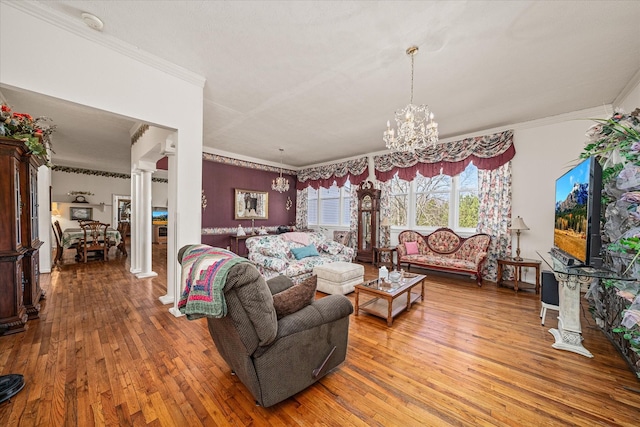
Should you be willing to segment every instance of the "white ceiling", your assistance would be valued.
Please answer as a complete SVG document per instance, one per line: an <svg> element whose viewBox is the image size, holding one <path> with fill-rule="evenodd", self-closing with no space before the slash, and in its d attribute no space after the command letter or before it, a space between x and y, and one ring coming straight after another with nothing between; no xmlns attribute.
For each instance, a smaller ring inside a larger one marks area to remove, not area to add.
<svg viewBox="0 0 640 427"><path fill-rule="evenodd" d="M210 148L279 163L279 148L284 148L284 164L304 166L383 150L382 132L396 109L408 104L410 92L410 60L404 50L415 43L421 50L415 58L415 103L429 103L439 123L441 139L612 103L640 78L640 1L426 1L420 2L336 1L45 1L29 3L36 12L54 15L62 27L80 19L80 12L92 12L105 23L102 33L87 28L88 37L113 38L171 62L206 78L204 93L204 145ZM129 170L129 130L135 121L1 86L0 91L10 104L33 115L50 115L59 126L55 136L55 163L79 167L100 155L100 165L113 165L107 169Z"/></svg>

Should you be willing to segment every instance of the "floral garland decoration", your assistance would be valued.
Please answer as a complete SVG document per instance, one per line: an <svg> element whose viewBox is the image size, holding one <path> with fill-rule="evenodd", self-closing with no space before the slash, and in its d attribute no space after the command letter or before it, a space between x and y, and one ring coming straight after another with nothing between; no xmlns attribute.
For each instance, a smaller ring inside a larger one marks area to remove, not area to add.
<svg viewBox="0 0 640 427"><path fill-rule="evenodd" d="M56 125L48 123L52 121L50 117L41 116L34 119L30 114L13 112L7 104L3 103L0 109L0 136L5 136L24 141L29 151L35 155L48 159L48 150L52 150L51 135L56 130Z"/></svg>
<svg viewBox="0 0 640 427"><path fill-rule="evenodd" d="M604 233L607 238L620 235L614 242L613 238L606 247L610 253L618 253L630 255L631 259L622 274L633 271L632 275L638 284L638 263L640 263L640 199L640 108L637 108L629 114L616 110L610 119L590 119L596 122L586 133L588 140L579 158L586 159L594 155L602 166L603 190L603 205L607 206L605 213ZM622 310L622 319L619 327L612 328L611 332L622 334L622 338L628 341L632 352L640 355L640 331L638 319L639 312L636 305L640 300L638 287L625 284L623 288L618 287L615 280L604 280L605 287L615 286L617 295L630 301L629 305ZM640 366L636 366L636 375L640 377ZM616 233L610 234L611 229Z"/></svg>
<svg viewBox="0 0 640 427"><path fill-rule="evenodd" d="M640 170L640 108L636 108L633 112L628 114L621 111L615 111L612 117L608 119L590 119L596 122L586 133L588 140L579 158L585 159L595 155L603 168L603 186L615 179L629 182ZM608 250L619 252L632 251L635 255L625 272L629 271L634 263L638 261L640 253L640 234L621 238L618 242L609 245ZM640 191L626 191L617 198L629 204L628 215L633 224L640 223Z"/></svg>

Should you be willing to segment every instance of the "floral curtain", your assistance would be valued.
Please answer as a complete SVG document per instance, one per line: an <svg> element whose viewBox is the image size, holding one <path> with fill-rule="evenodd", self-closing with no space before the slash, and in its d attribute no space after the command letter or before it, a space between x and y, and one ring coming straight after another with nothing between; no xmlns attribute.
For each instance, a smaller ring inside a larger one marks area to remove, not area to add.
<svg viewBox="0 0 640 427"><path fill-rule="evenodd" d="M409 181L413 180L418 172L425 177L431 177L443 174L450 176L459 175L472 161L479 170L491 170L499 167L510 161L515 156L515 148L513 144L513 131L509 130L500 133L437 144L424 150L419 150L414 153L406 152L398 152L374 156L375 175L378 181L385 182L389 180L397 173L401 179Z"/></svg>
<svg viewBox="0 0 640 427"><path fill-rule="evenodd" d="M495 281L497 277L497 259L511 255L511 235L508 228L511 220L511 185L512 181L511 168L511 161L494 170L478 170L479 212L477 231L491 235L491 243L488 256L483 266L482 274L484 279Z"/></svg>
<svg viewBox="0 0 640 427"><path fill-rule="evenodd" d="M296 199L296 229L306 229L308 226L308 192L306 188L302 190L297 190Z"/></svg>
<svg viewBox="0 0 640 427"><path fill-rule="evenodd" d="M381 191L380 200L380 225L382 222L384 218L391 219L391 182L382 182L378 184ZM380 247L389 247L391 243L391 226L385 227L381 225L380 228ZM393 259L388 259L389 253L384 252L382 262L393 262Z"/></svg>
<svg viewBox="0 0 640 427"><path fill-rule="evenodd" d="M355 248L357 254L358 224L358 197L357 193L358 185L351 185L350 200L350 231L352 232L350 238L349 247Z"/></svg>
<svg viewBox="0 0 640 427"><path fill-rule="evenodd" d="M301 190L310 186L316 190L320 187L327 188L331 187L334 183L339 187L343 186L347 180L350 180L351 185L356 187L368 177L368 157L361 158L334 164L315 167L300 170L297 174L297 189Z"/></svg>

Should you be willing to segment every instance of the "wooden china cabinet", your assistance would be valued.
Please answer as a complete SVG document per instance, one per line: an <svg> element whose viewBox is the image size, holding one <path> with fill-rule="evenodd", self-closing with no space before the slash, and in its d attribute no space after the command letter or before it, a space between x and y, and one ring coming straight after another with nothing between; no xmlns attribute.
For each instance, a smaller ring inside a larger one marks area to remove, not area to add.
<svg viewBox="0 0 640 427"><path fill-rule="evenodd" d="M24 143L18 140L0 137L0 199L2 207L0 211L0 335L22 332L27 328L26 323L28 319L38 317L40 306L39 301L42 295L39 277L39 249L42 244L38 235L38 208L37 169L44 163L43 159L31 155Z"/></svg>
<svg viewBox="0 0 640 427"><path fill-rule="evenodd" d="M379 223L380 197L381 191L376 189L371 181L366 181L361 184L357 190L358 204L358 233L356 258L358 261L372 263L374 258L374 247L378 247L379 235Z"/></svg>
<svg viewBox="0 0 640 427"><path fill-rule="evenodd" d="M43 243L39 238L38 193L38 168L44 164L44 158L28 153L22 157L21 180L23 199L23 215L22 226L23 244L27 249L23 262L24 280L23 300L29 319L38 318L40 309L40 300L43 296L43 292L40 286L39 250Z"/></svg>

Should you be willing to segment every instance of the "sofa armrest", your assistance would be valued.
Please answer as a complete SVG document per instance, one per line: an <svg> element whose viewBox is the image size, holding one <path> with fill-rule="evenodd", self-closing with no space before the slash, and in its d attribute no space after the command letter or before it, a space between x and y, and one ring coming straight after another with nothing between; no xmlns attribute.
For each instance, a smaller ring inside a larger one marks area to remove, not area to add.
<svg viewBox="0 0 640 427"><path fill-rule="evenodd" d="M486 252L480 252L476 254L475 255L475 259L474 261L476 265L480 265L486 257L489 254Z"/></svg>
<svg viewBox="0 0 640 427"><path fill-rule="evenodd" d="M320 299L316 300L311 304L296 312L284 317L278 321L278 330L276 340L286 336L292 335L298 332L310 329L326 323L330 323L350 315L353 311L353 307L349 299L343 295L329 295Z"/></svg>
<svg viewBox="0 0 640 427"><path fill-rule="evenodd" d="M398 259L406 255L406 248L404 244L405 243L401 243L396 246L397 256Z"/></svg>
<svg viewBox="0 0 640 427"><path fill-rule="evenodd" d="M278 272L285 271L289 265L289 261L282 259L268 256L258 253L250 253L248 259L258 265L266 269L271 270Z"/></svg>

